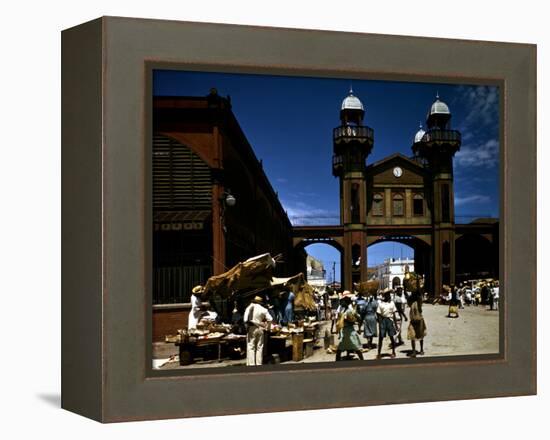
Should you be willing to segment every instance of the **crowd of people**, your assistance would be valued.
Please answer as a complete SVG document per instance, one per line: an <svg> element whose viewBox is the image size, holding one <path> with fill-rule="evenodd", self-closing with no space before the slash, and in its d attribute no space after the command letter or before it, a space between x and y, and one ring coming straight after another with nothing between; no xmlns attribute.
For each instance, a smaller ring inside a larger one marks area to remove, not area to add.
<svg viewBox="0 0 550 440"><path fill-rule="evenodd" d="M449 309L448 318L454 318L459 317L459 309L464 309L465 306L488 306L489 310L499 310L500 291L498 280L482 280L480 281L474 281L462 282L457 286L452 284L446 289L439 299L439 302L449 304Z"/></svg>
<svg viewBox="0 0 550 440"><path fill-rule="evenodd" d="M404 344L403 332L406 322L406 338L410 341L411 347L409 354L412 358L424 354L424 339L427 334L427 326L422 313L423 295L419 292L407 292L401 286L394 289L386 289L375 294L352 293L347 290L333 297L333 302L327 295L316 295L318 320L331 319L330 333L338 333L338 344L336 350L336 361L341 361L345 352L347 358L355 356L362 360L364 351L377 348L377 359L382 357L384 339L389 338L390 358L396 358L396 347ZM261 365L266 333L270 330L271 325L293 325L298 318L294 309L294 294L290 292L283 292L275 296L255 296L248 300L244 313L239 313L235 303L232 318L235 333L246 335L247 347L247 365ZM449 286L437 301L449 305L448 318L459 317L459 310L465 307L485 305L491 310L499 310L499 281L487 280L478 282L466 282ZM202 299L203 286L196 286L192 292L188 328L194 328L205 314L215 314L204 306ZM360 333L366 340L366 346L361 342ZM329 315L323 314L326 309Z"/></svg>
<svg viewBox="0 0 550 440"><path fill-rule="evenodd" d="M361 331L367 340L366 350L374 348L373 342L374 338L378 338L377 349L377 359L382 358L383 342L386 337L390 339L391 359L396 357L396 347L405 343L402 336L403 322L408 322L407 337L411 342L410 357L424 354L423 340L427 333L427 327L422 312L422 294L415 292L406 292L400 287L395 290L387 289L375 295L373 294L364 295L360 293L354 296L348 291L344 291L339 298L339 305L333 312L333 330L335 324L339 337L339 341L336 353L336 361L341 360L344 351L349 356L353 354L363 360L363 345L359 336ZM405 314L407 306L409 310L409 317ZM418 341L420 350L416 351Z"/></svg>

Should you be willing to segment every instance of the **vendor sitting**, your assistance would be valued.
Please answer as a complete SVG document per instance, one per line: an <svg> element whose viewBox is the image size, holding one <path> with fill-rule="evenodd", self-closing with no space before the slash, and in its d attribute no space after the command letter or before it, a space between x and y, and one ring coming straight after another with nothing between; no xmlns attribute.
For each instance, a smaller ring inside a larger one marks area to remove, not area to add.
<svg viewBox="0 0 550 440"><path fill-rule="evenodd" d="M191 302L191 308L188 319L188 329L195 329L197 326L203 313L203 309L202 298L204 291L204 287L201 285L197 285L192 289Z"/></svg>

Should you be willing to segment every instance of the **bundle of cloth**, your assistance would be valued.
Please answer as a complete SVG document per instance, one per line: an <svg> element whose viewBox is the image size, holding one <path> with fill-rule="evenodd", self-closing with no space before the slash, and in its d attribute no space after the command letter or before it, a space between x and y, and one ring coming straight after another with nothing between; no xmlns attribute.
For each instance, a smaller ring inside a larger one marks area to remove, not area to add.
<svg viewBox="0 0 550 440"><path fill-rule="evenodd" d="M204 290L206 295L214 293L227 298L232 296L235 291L258 289L270 287L272 278L273 270L276 265L276 261L267 253L249 259L236 265L224 273L210 277L207 281Z"/></svg>
<svg viewBox="0 0 550 440"><path fill-rule="evenodd" d="M357 283L354 285L356 292L366 297L370 296L371 295L375 296L377 293L379 289L380 284L378 280L368 280L370 281L365 281Z"/></svg>
<svg viewBox="0 0 550 440"><path fill-rule="evenodd" d="M299 273L291 277L285 278L273 278L271 284L273 288L281 290L287 290L293 292L295 296L294 303L294 308L304 310L311 312L316 310L316 305L314 297L314 290L312 286L308 284L303 273Z"/></svg>

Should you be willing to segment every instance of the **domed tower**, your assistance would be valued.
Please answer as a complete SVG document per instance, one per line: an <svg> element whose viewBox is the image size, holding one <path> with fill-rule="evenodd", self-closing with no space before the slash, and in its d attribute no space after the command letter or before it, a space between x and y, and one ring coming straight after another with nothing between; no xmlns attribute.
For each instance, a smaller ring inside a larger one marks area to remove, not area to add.
<svg viewBox="0 0 550 440"><path fill-rule="evenodd" d="M433 294L439 294L442 286L454 283L455 276L454 202L453 159L455 153L461 148L461 132L451 129L451 112L447 104L437 95L427 115L427 129L424 133L422 128L415 136L412 148L415 157L431 174L431 193L428 199L432 209L434 230L433 235L433 257L434 267Z"/></svg>
<svg viewBox="0 0 550 440"><path fill-rule="evenodd" d="M366 253L367 245L367 227L366 162L368 156L372 150L374 137L373 130L363 124L365 109L360 99L354 95L351 88L349 92L342 102L340 113L340 125L333 130L333 175L340 179L340 222L344 229L343 272L343 286L347 289L352 289L352 282L367 281L367 257Z"/></svg>
<svg viewBox="0 0 550 440"><path fill-rule="evenodd" d="M446 103L439 99L439 94L436 94L436 101L433 103L427 116L427 121L426 121L428 129L441 129L443 130L450 129L450 124L451 114L449 108Z"/></svg>
<svg viewBox="0 0 550 440"><path fill-rule="evenodd" d="M418 148L417 148L421 143L424 136L426 132L423 128L422 124L420 122L418 130L414 136L414 140L411 149L412 147L413 155L413 159L418 163L423 166L426 166L426 162L425 158L421 157L419 154Z"/></svg>

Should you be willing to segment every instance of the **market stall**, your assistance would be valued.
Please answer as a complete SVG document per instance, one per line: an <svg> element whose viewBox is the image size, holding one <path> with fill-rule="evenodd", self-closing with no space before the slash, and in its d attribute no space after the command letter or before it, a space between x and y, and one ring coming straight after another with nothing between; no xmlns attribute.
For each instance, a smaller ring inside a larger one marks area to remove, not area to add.
<svg viewBox="0 0 550 440"><path fill-rule="evenodd" d="M166 341L178 345L180 365L188 365L198 360L219 361L243 358L246 352L246 327L243 316L244 309L254 296L261 295L265 300L265 304L273 318L273 322L267 329L264 357L272 362L300 361L305 357L312 355L314 346L319 336L319 324L316 318L318 306L315 301L314 290L307 282L302 273L286 278L273 277L277 257L273 258L268 254L263 254L239 263L224 273L209 278L206 283L202 292L203 298L208 298L210 305L223 304L216 313L204 315L199 321L195 328L187 328L179 330L177 335L167 336ZM292 307L294 312L292 321L287 322L280 319L281 297L293 293ZM231 308L231 314L227 313L229 304Z"/></svg>

